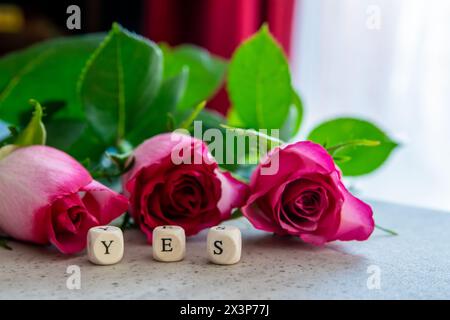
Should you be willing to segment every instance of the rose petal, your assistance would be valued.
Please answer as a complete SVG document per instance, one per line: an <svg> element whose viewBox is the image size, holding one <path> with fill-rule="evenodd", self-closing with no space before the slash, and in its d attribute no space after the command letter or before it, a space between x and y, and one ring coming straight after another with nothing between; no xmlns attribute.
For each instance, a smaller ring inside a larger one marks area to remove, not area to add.
<svg viewBox="0 0 450 320"><path fill-rule="evenodd" d="M124 213L128 207L128 202L127 198L113 191L97 181L93 180L90 184L81 188L81 191L87 192L83 198L83 202L86 208L91 215L95 216L101 225L106 225Z"/></svg>
<svg viewBox="0 0 450 320"><path fill-rule="evenodd" d="M279 225L279 223L274 221L270 216L270 214L266 214L265 210L260 207L263 207L259 201L255 201L243 207L242 210L243 214L250 222L256 229L262 230L268 232L273 232L281 235L286 233L286 231L282 229Z"/></svg>
<svg viewBox="0 0 450 320"><path fill-rule="evenodd" d="M52 223L48 223L48 235L49 241L63 253L70 254L78 252L82 250L86 247L86 237L89 229L99 224L99 222L94 215L89 214L85 208L81 208L81 222L78 228L75 229L69 219L65 219L62 221L57 217L65 216L67 217L68 212L56 207L50 207L46 215L51 217ZM81 199L76 195L66 197L73 203L77 201L77 207L82 207L83 205ZM74 201L74 198L79 198ZM64 201L64 199L59 199Z"/></svg>
<svg viewBox="0 0 450 320"><path fill-rule="evenodd" d="M335 171L336 167L331 156L328 153L325 148L318 144L310 141L302 141L288 145L284 150L287 152L292 152L297 154L303 159L307 159L311 162L307 164L313 165L317 167L314 173L329 174Z"/></svg>
<svg viewBox="0 0 450 320"><path fill-rule="evenodd" d="M142 169L151 165L159 165L165 160L166 164L174 165L166 160L171 158L172 154L177 155L176 150L183 150L183 148L190 148L192 144L198 144L201 148L195 150L195 152L199 152L204 158L209 158L210 156L207 151L207 149L200 146L204 145L202 141L183 134L173 132L171 133L166 133L155 136L147 140L137 147L133 152L134 162L132 169L123 176L123 181L126 183L134 179Z"/></svg>
<svg viewBox="0 0 450 320"><path fill-rule="evenodd" d="M218 170L216 170L216 177L220 180L221 184L221 197L217 205L218 209L220 210L222 219L224 220L229 218L231 213L232 209L241 207L245 204L249 191L248 186L244 183L236 179L228 172L221 172Z"/></svg>
<svg viewBox="0 0 450 320"><path fill-rule="evenodd" d="M264 174L263 169L265 165L264 159L261 164L256 168L252 174L250 181L251 194L247 202L252 202L273 188L307 175L316 174L328 175L337 170L331 157L323 147L315 143L307 141L301 141L296 143L285 146L281 148L276 148L265 158L272 159L278 159L278 170L270 174Z"/></svg>
<svg viewBox="0 0 450 320"><path fill-rule="evenodd" d="M336 240L342 240L346 241L353 240L357 240L361 241L365 240L370 236L374 229L375 224L373 218L373 212L371 207L367 204L355 197L341 184L342 192L344 196L344 202L342 207L340 225L335 237Z"/></svg>
<svg viewBox="0 0 450 320"><path fill-rule="evenodd" d="M44 217L40 216L41 209L48 206L58 198L78 192L81 188L90 183L92 179L89 174L78 162L68 155L53 148L42 146L32 146L18 149L0 161L0 194L2 198L0 202L0 228L9 235L17 239L39 243L48 243L47 225L43 222Z"/></svg>

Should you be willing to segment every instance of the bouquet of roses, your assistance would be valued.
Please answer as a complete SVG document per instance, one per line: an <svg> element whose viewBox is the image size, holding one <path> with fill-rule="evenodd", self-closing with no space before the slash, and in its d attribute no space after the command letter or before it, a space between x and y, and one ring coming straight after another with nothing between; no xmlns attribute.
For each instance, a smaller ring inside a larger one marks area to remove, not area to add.
<svg viewBox="0 0 450 320"><path fill-rule="evenodd" d="M74 253L85 249L87 231L94 226L108 224L121 216L123 226L138 225L151 242L153 229L160 225L171 224L182 226L188 236L242 214L256 228L277 234L298 236L305 242L319 245L333 240L366 240L375 228L371 206L352 195L343 184L342 177L367 174L381 167L397 144L372 123L354 118L339 118L320 124L308 134L306 141L290 142L299 134L304 110L300 97L292 87L288 61L266 26L238 47L229 63L198 47L187 45L172 48L164 44L156 44L114 24L109 34L96 34L51 40L0 58L0 234L11 238L42 244L51 243L64 253ZM226 116L204 108L225 83L232 104Z"/></svg>

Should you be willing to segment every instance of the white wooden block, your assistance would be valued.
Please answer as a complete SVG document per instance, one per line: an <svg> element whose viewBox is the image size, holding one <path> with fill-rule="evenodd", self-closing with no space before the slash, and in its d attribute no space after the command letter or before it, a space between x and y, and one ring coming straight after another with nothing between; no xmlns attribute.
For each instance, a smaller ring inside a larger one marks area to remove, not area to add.
<svg viewBox="0 0 450 320"><path fill-rule="evenodd" d="M178 226L173 226L167 225L165 226L159 226L153 230L153 237L152 241L153 257L156 260L166 262L180 261L185 258L186 246L185 233L183 228Z"/></svg>
<svg viewBox="0 0 450 320"><path fill-rule="evenodd" d="M98 226L90 229L88 233L87 240L88 244L87 248L88 252L88 258L92 263L100 265L109 265L117 263L122 259L124 251L124 244L123 233L120 228L112 226Z"/></svg>
<svg viewBox="0 0 450 320"><path fill-rule="evenodd" d="M242 243L240 230L236 227L226 225L228 226L218 226L210 228L207 237L207 251L208 257L210 261L216 264L227 265L234 264L240 261L241 255Z"/></svg>

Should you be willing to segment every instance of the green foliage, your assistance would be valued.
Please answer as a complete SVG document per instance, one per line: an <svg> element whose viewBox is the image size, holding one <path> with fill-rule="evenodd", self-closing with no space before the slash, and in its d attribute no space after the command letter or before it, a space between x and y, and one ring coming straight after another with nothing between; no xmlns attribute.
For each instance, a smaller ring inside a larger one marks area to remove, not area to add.
<svg viewBox="0 0 450 320"><path fill-rule="evenodd" d="M192 121L201 120L203 130L215 128L223 132L223 153L233 155L235 160L249 155L238 155L236 148L230 148L233 137L225 135L228 130L237 136L256 135L271 147L292 139L300 130L303 117L303 102L292 86L288 60L266 26L246 41L236 50L228 67L227 62L196 46L187 45L171 48L163 44L159 46L114 24L110 33L56 39L48 41L0 58L0 122L11 126L11 136L1 141L0 157L11 152L12 143L23 145L46 143L67 152L84 163L97 178L115 179L127 169L126 165L130 150L123 151L123 146L134 147L155 135L182 127L192 131ZM383 164L397 144L373 124L359 119L343 118L325 122L313 130L308 138L326 146L345 175L360 175L372 172ZM204 109L206 102L222 87L227 70L227 86L232 105L226 118L213 111ZM234 163L221 166L246 178L250 175L253 165ZM276 138L259 133L257 129L279 129L280 136ZM36 101L32 102L35 111L32 117L28 99L36 99L42 103L42 108Z"/></svg>
<svg viewBox="0 0 450 320"><path fill-rule="evenodd" d="M47 133L47 144L61 150L69 150L72 145L78 141L83 133L86 129L87 125L84 120L79 119L67 118L56 118L49 121L44 120L45 125Z"/></svg>
<svg viewBox="0 0 450 320"><path fill-rule="evenodd" d="M246 127L256 129L262 128L267 129L280 129L286 121L292 101L292 89L288 62L281 48L270 34L267 27L263 26L260 31L241 45L234 54L230 63L228 79L228 89L233 106L233 110L242 121Z"/></svg>
<svg viewBox="0 0 450 320"><path fill-rule="evenodd" d="M204 102L199 103L194 109L180 125L179 127L182 129L189 129L197 118L202 110L204 109L206 105L206 101L202 101Z"/></svg>
<svg viewBox="0 0 450 320"><path fill-rule="evenodd" d="M30 109L27 99L34 98L43 102L44 113L36 111L40 118L38 127L36 117L32 118L33 130L46 128L48 135L47 144L67 152L97 171L106 151L127 141L136 146L154 135L175 129L177 124L186 125L208 112L202 110L205 104L199 103L211 97L222 85L227 65L224 60L213 56L203 49L189 45L172 48L162 45L163 51L155 44L114 24L108 35L99 34L77 37L69 37L48 41L0 58L0 119L20 130L21 144L31 137L38 139L37 133L32 135L31 128L21 131L30 121ZM10 143L14 138L8 137L2 141L2 145Z"/></svg>
<svg viewBox="0 0 450 320"><path fill-rule="evenodd" d="M278 139L270 135L264 133L260 131L258 131L251 129L247 129L237 128L225 125L223 125L223 127L238 135L250 137L252 136L256 136L260 140L266 145L270 146L270 149L280 146L285 143L280 139Z"/></svg>
<svg viewBox="0 0 450 320"><path fill-rule="evenodd" d="M164 79L171 78L179 74L186 66L189 70L189 76L185 93L177 105L177 109L183 111L194 107L203 101L213 96L218 90L223 83L227 64L224 60L213 56L202 48L191 45L183 45L176 48L171 48L162 43L161 47L164 54Z"/></svg>
<svg viewBox="0 0 450 320"><path fill-rule="evenodd" d="M46 145L46 130L42 121L43 114L43 110L40 104L35 100L30 100L30 104L34 106L34 112L32 117L30 121L26 127L17 137L14 142L14 145L21 147L23 146L36 145Z"/></svg>
<svg viewBox="0 0 450 320"><path fill-rule="evenodd" d="M67 116L82 118L80 102L76 92L76 84L80 73L86 61L101 41L104 35L100 34L92 34L92 35L64 38L47 41L24 50L7 55L0 59L0 118L13 125L20 125L20 118L22 114L28 114L32 110L27 101L32 98L38 100L45 106L48 101L62 101L66 104L63 113Z"/></svg>
<svg viewBox="0 0 450 320"><path fill-rule="evenodd" d="M162 54L160 49L153 43L141 37L126 31L115 23L111 31L89 59L80 77L78 88L86 112L86 116L91 126L101 137L106 144L115 144L125 137L126 132L130 131L135 125L147 112L160 87L162 78Z"/></svg>
<svg viewBox="0 0 450 320"><path fill-rule="evenodd" d="M303 118L303 104L300 97L296 91L292 89L292 103L289 109L288 115L280 131L280 139L288 141L292 138L299 132Z"/></svg>
<svg viewBox="0 0 450 320"><path fill-rule="evenodd" d="M340 118L327 121L319 125L309 134L308 139L320 144L324 145L335 158L345 176L355 176L367 174L372 172L381 166L386 160L397 145L398 144L391 139L380 129L370 122L358 119L350 118Z"/></svg>
<svg viewBox="0 0 450 320"><path fill-rule="evenodd" d="M7 144L0 148L0 159L5 157L18 148L23 147L34 145L45 145L47 133L44 125L42 121L43 114L43 110L41 106L38 101L33 100L29 100L30 104L34 106L34 111L31 118L29 122L23 130L19 132L13 127L10 127L11 135L4 141L7 141Z"/></svg>
<svg viewBox="0 0 450 320"><path fill-rule="evenodd" d="M170 120L171 122L176 111L176 107L186 91L187 83L189 75L189 69L185 66L178 75L165 79L156 97L152 102L146 113L126 135L126 139L136 146L146 139L151 137L160 133L171 131L174 129L174 125L169 125Z"/></svg>

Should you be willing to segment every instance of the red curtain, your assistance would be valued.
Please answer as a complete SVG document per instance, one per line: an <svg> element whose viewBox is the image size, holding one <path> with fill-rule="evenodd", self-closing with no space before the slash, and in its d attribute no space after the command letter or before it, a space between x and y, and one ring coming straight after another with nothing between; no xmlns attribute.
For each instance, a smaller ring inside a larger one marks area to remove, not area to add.
<svg viewBox="0 0 450 320"><path fill-rule="evenodd" d="M145 35L156 42L164 41L173 46L184 43L191 43L199 45L207 49L212 53L229 59L236 47L244 40L258 30L262 23L267 22L271 31L289 56L290 47L291 31L295 0L147 0L146 4ZM225 90L223 88L207 106L225 114L230 105Z"/></svg>

